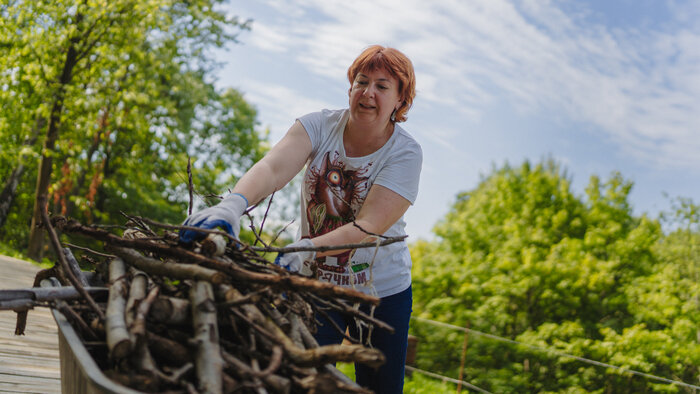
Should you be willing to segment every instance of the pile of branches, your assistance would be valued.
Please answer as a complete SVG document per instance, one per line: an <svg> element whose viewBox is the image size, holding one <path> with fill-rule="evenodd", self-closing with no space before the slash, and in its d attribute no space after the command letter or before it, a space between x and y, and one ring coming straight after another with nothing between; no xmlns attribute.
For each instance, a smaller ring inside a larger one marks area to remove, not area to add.
<svg viewBox="0 0 700 394"><path fill-rule="evenodd" d="M45 214L44 223L58 257L56 266L37 275L35 286L44 278L52 276L73 289L73 301L53 299L49 305L62 311L106 375L120 384L146 392L208 392L274 393L307 392L318 393L367 392L333 367L334 362L357 362L376 367L385 361L382 353L339 330L351 344L319 346L313 336L317 323L315 316L334 310L351 315L367 329L394 330L389 326L356 308L359 303L378 304L378 298L293 273L268 262L263 253L290 250L267 247L254 247L239 243L225 233L212 230L205 240L188 245L179 243L176 231L184 227L160 224L144 218L125 215L130 220L117 232L103 227L89 226L62 217ZM98 241L106 252L99 252L72 244L60 244L57 232ZM95 278L88 280L86 272L80 271L70 248L84 249L83 255L96 269ZM105 292L96 291L99 280L106 284ZM18 333L23 330L22 313L18 317ZM368 245L344 245L337 248L355 247ZM385 240L380 244L387 244L398 240Z"/></svg>

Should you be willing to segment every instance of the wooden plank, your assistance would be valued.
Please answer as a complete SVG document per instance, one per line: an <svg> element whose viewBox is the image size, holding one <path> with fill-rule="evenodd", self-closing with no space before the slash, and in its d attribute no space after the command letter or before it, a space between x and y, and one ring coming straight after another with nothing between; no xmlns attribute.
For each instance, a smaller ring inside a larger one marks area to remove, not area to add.
<svg viewBox="0 0 700 394"><path fill-rule="evenodd" d="M42 368L38 366L28 366L21 368L13 367L15 368L9 368L6 365L0 366L0 375L8 375L20 377L35 378L41 378L46 379L57 380L53 373L52 368L48 368L46 367Z"/></svg>
<svg viewBox="0 0 700 394"><path fill-rule="evenodd" d="M60 358L59 354L57 328L48 308L36 308L29 311L26 328L24 337L14 335L16 313L9 311L0 311L0 393L60 393ZM0 256L0 289L13 289L31 287L34 281L34 277L41 268L29 262L5 256Z"/></svg>
<svg viewBox="0 0 700 394"><path fill-rule="evenodd" d="M7 393L43 393L47 394L52 393L61 393L60 380L56 379L47 379L35 377L20 377L4 374L0 374L0 392Z"/></svg>

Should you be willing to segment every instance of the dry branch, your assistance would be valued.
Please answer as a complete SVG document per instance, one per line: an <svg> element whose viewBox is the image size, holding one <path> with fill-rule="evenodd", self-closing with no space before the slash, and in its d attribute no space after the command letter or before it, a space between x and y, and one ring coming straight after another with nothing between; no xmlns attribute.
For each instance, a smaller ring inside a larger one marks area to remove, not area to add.
<svg viewBox="0 0 700 394"><path fill-rule="evenodd" d="M46 207L45 196L39 201L43 224L48 232L51 243L61 265L63 273L74 287L78 290L93 310L98 315L100 319L104 320L105 316L101 309L97 305L94 300L83 288L80 281L76 278L63 253L57 234L51 224Z"/></svg>
<svg viewBox="0 0 700 394"><path fill-rule="evenodd" d="M200 390L206 393L220 393L222 389L222 369L223 363L219 346L217 319L213 291L210 283L202 281L197 281L191 290L190 297L192 308L194 331L194 338L197 346L196 367Z"/></svg>
<svg viewBox="0 0 700 394"><path fill-rule="evenodd" d="M141 271L132 268L129 270L131 273L131 281L129 289L128 297L125 308L125 320L127 327L131 329L134 323L134 320L136 316L136 309L139 304L146 296L148 281L147 275ZM131 340L134 340L133 336Z"/></svg>
<svg viewBox="0 0 700 394"><path fill-rule="evenodd" d="M151 274L160 275L172 278L183 279L191 279L202 280L214 283L221 283L225 280L225 275L215 270L209 269L196 265L173 263L165 263L156 259L144 256L134 250L122 247L112 247L107 248L111 251L139 269Z"/></svg>
<svg viewBox="0 0 700 394"><path fill-rule="evenodd" d="M225 254L226 248L227 239L219 234L209 234L202 242L202 253L208 256L221 256Z"/></svg>
<svg viewBox="0 0 700 394"><path fill-rule="evenodd" d="M32 303L36 305L44 305L47 301L62 300L66 301L82 299L82 295L73 287L67 286L58 288L34 288L16 289L0 290L0 310L11 310L14 308L6 308L4 303L11 301L20 301ZM87 287L83 289L94 297L105 297L109 289L104 287Z"/></svg>
<svg viewBox="0 0 700 394"><path fill-rule="evenodd" d="M177 246L157 243L142 239L125 239L98 228L84 226L73 220L67 221L63 218L58 217L53 220L63 231L77 233L95 238L104 242L111 246L148 251L168 257L177 258L209 268L224 272L237 280L271 285L282 289L301 290L306 290L325 297L335 297L349 300L355 302L362 302L377 305L379 301L378 297L369 296L358 291L333 285L329 283L294 275L283 276L279 275L254 272L243 269L234 264L211 258ZM147 271L142 266L138 268Z"/></svg>
<svg viewBox="0 0 700 394"><path fill-rule="evenodd" d="M366 364L373 367L377 367L384 363L385 359L383 355L378 350L370 349L357 345L332 345L306 350L300 348L286 335L284 331L273 322L272 319L266 317L256 306L247 304L241 306L243 312L255 325L258 330L262 329L270 338L283 347L287 355L296 363L302 366L319 366L331 362L358 362ZM226 294L231 294L232 300L244 296L235 289L233 289Z"/></svg>
<svg viewBox="0 0 700 394"><path fill-rule="evenodd" d="M125 318L125 312L126 302L125 297L126 291L126 271L124 263L120 258L115 258L110 262L109 269L109 278L111 283L108 302L106 312L106 321L105 325L106 329L107 341L110 357L115 360L125 358L131 352L131 340L127 328Z"/></svg>
<svg viewBox="0 0 700 394"><path fill-rule="evenodd" d="M69 248L63 247L61 250L66 259L67 264L73 275L83 288L89 286L89 285L87 280L83 274L77 261Z"/></svg>
<svg viewBox="0 0 700 394"><path fill-rule="evenodd" d="M230 238L218 235L190 245L179 244L177 234L164 230L159 234L148 228L149 220L124 214L129 219L123 236L114 235L104 227L84 226L76 221L54 216L51 223L66 234L79 234L101 242L103 248L116 257L109 260L109 296L104 324L92 314L81 298L73 298L78 290L72 287L71 305L56 298L44 302L36 295L12 294L11 300L30 300L35 303L51 303L62 310L90 343L95 355L110 354L101 363L108 374L119 382L140 390L165 392L318 393L367 392L331 366L336 362L359 362L375 367L385 362L382 353L359 344L318 346L311 333L315 331L315 314L334 310L353 317L373 328L392 330L387 324L350 305L377 305L378 298L286 271L270 263L247 244L225 245ZM268 247L258 251L290 251ZM378 243L390 244L401 240L389 239ZM177 230L182 226L157 226ZM341 245L331 250L359 246ZM85 275L91 284L96 275ZM59 265L46 275L57 274ZM358 245L377 247L377 243ZM85 291L93 294L90 286Z"/></svg>
<svg viewBox="0 0 700 394"><path fill-rule="evenodd" d="M231 373L246 379L258 378L262 380L264 384L276 393L281 393L286 394L290 392L291 386L291 381L287 378L274 374L275 369L279 367L278 363L274 364L271 362L270 366L263 371L258 372L254 371L252 367L228 352L223 351L222 354L223 359L225 360ZM279 349L279 363L281 363L281 357L282 353L281 348L277 347L274 349Z"/></svg>
<svg viewBox="0 0 700 394"><path fill-rule="evenodd" d="M183 325L191 322L191 316L190 301L176 297L160 296L154 302L153 308L149 311L149 318L154 321L163 324Z"/></svg>

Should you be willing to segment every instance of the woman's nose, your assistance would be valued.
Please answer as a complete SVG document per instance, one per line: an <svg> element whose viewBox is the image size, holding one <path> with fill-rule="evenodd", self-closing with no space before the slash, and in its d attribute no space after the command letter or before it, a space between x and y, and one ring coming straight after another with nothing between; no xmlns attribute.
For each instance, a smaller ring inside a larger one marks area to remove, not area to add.
<svg viewBox="0 0 700 394"><path fill-rule="evenodd" d="M371 85L367 85L364 90L363 94L368 97L372 97L374 94L374 90Z"/></svg>

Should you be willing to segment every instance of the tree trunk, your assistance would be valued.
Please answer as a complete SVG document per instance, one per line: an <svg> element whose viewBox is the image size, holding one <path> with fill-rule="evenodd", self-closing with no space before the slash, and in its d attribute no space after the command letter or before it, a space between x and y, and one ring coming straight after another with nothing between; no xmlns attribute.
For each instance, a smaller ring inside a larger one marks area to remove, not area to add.
<svg viewBox="0 0 700 394"><path fill-rule="evenodd" d="M1 193L0 194L0 228L4 225L9 215L9 211L16 196L18 186L23 175L26 169L21 156L16 168L15 167L6 181ZM37 119L33 128L31 136L24 141L23 145L27 146L31 146L35 144L41 130L45 126L46 122L45 118L40 116Z"/></svg>
<svg viewBox="0 0 700 394"><path fill-rule="evenodd" d="M3 226L7 218L11 206L16 195L16 191L25 169L24 165L21 162L12 172L6 181L0 197L0 227Z"/></svg>
<svg viewBox="0 0 700 394"><path fill-rule="evenodd" d="M72 217L76 207L74 202L70 198L70 196L77 195L83 190L87 176L92 171L92 162L94 154L98 151L100 144L103 140L107 129L110 110L109 105L103 112L98 121L98 129L90 147L87 152L85 165L80 173L74 186L66 197L66 211L65 216Z"/></svg>
<svg viewBox="0 0 700 394"><path fill-rule="evenodd" d="M49 119L49 123L37 178L34 207L31 225L29 243L27 252L27 256L37 261L41 260L43 255L44 233L38 226L41 222L42 215L41 210L46 208L40 205L39 201L48 201L48 188L50 183L52 171L52 156L54 152L55 144L58 138L60 122L63 109L66 91L65 87L71 82L73 70L78 60L78 54L73 41L71 43L67 52L66 58L59 82L59 86L55 95Z"/></svg>

